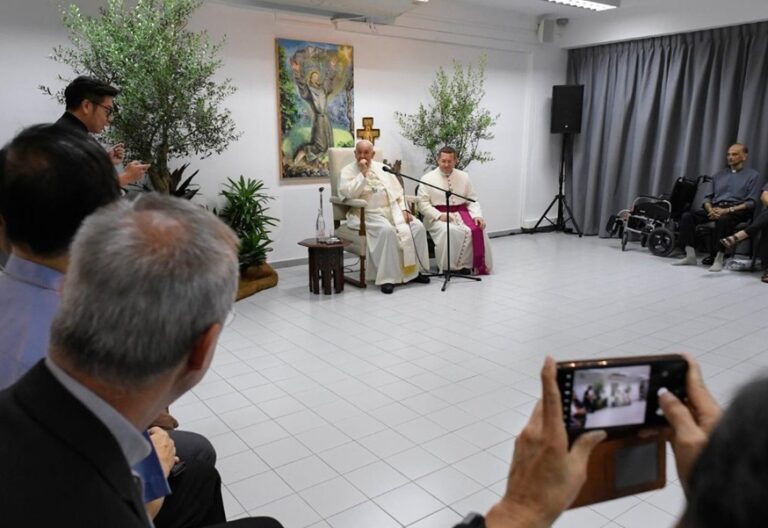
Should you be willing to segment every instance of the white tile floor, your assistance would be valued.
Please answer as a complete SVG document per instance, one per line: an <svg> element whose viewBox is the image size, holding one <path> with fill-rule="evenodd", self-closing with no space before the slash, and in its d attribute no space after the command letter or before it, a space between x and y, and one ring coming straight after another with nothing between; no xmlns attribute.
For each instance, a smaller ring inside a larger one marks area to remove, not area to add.
<svg viewBox="0 0 768 528"><path fill-rule="evenodd" d="M722 403L728 401L737 387L768 365L768 289L758 281L758 273L709 273L702 267L673 267L634 243L622 254L617 240L584 239L553 233L493 239L496 273L477 284L455 278L443 294L438 283L397 288L393 295L383 295L375 287L362 290L349 286L339 295L310 295L305 266L281 269L279 286L237 304L238 317L223 335L211 371L197 388L171 407L184 428L208 435L218 451L227 512L231 519L250 514L273 515L287 527L448 528L470 510L485 512L502 491L515 435L522 429L539 393L538 371L546 353L559 359L690 351L700 359L709 386ZM671 462L666 489L564 513L556 527L671 527L684 499Z"/></svg>

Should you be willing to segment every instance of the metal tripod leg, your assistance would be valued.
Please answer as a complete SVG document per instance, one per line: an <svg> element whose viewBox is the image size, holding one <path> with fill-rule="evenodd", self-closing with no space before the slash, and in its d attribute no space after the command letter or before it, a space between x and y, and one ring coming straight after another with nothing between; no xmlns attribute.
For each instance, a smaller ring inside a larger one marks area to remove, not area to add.
<svg viewBox="0 0 768 528"><path fill-rule="evenodd" d="M533 231L537 230L539 226L543 220L547 219L550 223L552 223L547 217L547 215L552 208L557 202L560 195L556 195L551 202L548 207L539 219L533 228L532 232Z"/></svg>
<svg viewBox="0 0 768 528"><path fill-rule="evenodd" d="M569 215L569 219L573 224L580 239L583 235L583 234L575 218L565 197L566 196L562 196L562 201ZM563 226L565 225L566 221L564 221Z"/></svg>

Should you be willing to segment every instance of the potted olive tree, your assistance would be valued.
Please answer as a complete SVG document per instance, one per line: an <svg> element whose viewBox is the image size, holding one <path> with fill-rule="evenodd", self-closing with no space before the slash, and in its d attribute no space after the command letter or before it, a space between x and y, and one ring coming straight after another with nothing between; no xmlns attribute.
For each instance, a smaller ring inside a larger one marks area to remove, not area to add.
<svg viewBox="0 0 768 528"><path fill-rule="evenodd" d="M267 202L273 198L264 192L264 185L262 181L245 178L241 175L238 180L229 179L220 193L227 201L219 216L235 231L240 240L239 259L241 276L237 299L241 299L264 289L274 287L278 281L278 274L266 263L267 253L271 251L270 228L276 225L277 219L267 214Z"/></svg>
<svg viewBox="0 0 768 528"><path fill-rule="evenodd" d="M236 91L229 79L219 81L213 78L222 63L217 56L224 42L211 43L205 31L193 32L186 29L191 16L203 0L107 0L106 5L99 10L99 16L85 16L75 4L63 9L62 22L69 32L71 47L59 46L54 49L51 59L70 67L76 75L91 75L118 87L121 92L117 99L118 111L103 140L126 145L126 159L137 159L151 164L148 174L150 187L159 192L172 192L182 179L182 173L170 170L169 165L174 159L203 158L223 152L239 136L229 110L221 108L224 99ZM41 85L44 93L55 96L63 103L63 86L56 90ZM71 79L58 76L65 83Z"/></svg>
<svg viewBox="0 0 768 528"><path fill-rule="evenodd" d="M426 150L425 161L425 169L434 168L439 150L444 146L450 146L456 149L457 169L462 170L472 161L483 163L494 160L490 153L479 150L480 140L494 139L491 130L500 114L492 115L487 109L481 108L481 102L485 94L484 88L486 59L484 55L476 67L470 64L465 68L458 61L453 61L453 75L449 75L442 67L438 68L435 79L430 86L429 93L432 99L428 106L420 103L416 114L396 112L395 117L401 127L403 136L417 146Z"/></svg>

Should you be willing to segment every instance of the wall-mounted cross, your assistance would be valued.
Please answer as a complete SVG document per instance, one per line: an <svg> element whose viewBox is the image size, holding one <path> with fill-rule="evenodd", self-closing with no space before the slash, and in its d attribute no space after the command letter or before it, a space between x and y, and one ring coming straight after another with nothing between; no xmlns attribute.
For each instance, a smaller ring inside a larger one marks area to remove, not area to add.
<svg viewBox="0 0 768 528"><path fill-rule="evenodd" d="M362 117L363 129L357 129L356 132L357 138L361 140L367 140L374 144L376 139L380 136L380 129L374 129L373 127L374 117Z"/></svg>

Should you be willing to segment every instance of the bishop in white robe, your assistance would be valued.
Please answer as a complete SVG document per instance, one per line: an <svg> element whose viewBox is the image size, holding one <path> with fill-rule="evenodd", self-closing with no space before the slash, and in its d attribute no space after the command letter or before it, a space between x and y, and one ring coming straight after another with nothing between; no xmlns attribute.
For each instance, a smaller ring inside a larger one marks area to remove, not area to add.
<svg viewBox="0 0 768 528"><path fill-rule="evenodd" d="M448 266L448 237L450 237L450 269L458 271L466 269L477 275L489 274L492 269L492 258L490 242L485 229L486 225L479 202L467 173L459 170L455 169L456 157L455 151L448 146L440 150L437 168L423 176L421 181L466 197L475 201L471 202L454 194L450 195L447 211L444 192L425 185L420 185L418 191L419 209L427 229L435 244L435 255L441 272Z"/></svg>

